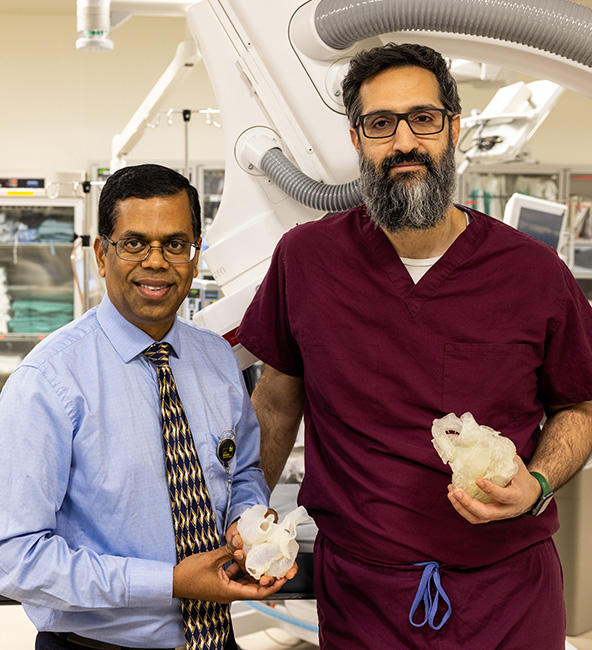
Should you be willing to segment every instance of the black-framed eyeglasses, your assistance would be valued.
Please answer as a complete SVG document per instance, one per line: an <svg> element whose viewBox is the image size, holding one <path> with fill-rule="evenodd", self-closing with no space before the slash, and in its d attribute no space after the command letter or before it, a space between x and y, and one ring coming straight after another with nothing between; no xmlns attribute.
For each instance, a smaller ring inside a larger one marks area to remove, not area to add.
<svg viewBox="0 0 592 650"><path fill-rule="evenodd" d="M400 122L405 121L413 134L420 136L434 135L443 131L446 117L451 116L451 112L443 108L430 108L416 110L404 113L397 113L389 111L377 111L366 114L360 116L358 123L365 137L375 139L392 137L396 132Z"/></svg>
<svg viewBox="0 0 592 650"><path fill-rule="evenodd" d="M145 241L136 237L122 238L115 242L103 234L103 239L113 246L118 257L124 261L139 262L146 260L153 249L161 249L163 258L168 262L174 264L178 264L187 263L193 260L199 248L197 244L180 239L171 239L165 242L160 246L152 246Z"/></svg>

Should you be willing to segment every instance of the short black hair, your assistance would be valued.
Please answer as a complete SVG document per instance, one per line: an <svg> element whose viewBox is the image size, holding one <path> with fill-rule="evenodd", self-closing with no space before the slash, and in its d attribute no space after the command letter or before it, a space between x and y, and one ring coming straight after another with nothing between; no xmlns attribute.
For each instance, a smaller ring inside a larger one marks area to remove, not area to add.
<svg viewBox="0 0 592 650"><path fill-rule="evenodd" d="M142 164L122 168L109 176L100 194L98 213L98 235L109 237L115 228L118 202L130 198L148 199L154 197L175 195L182 191L187 193L190 205L193 232L196 243L201 236L201 212L197 190L189 183L188 179L176 171L164 166L156 164Z"/></svg>
<svg viewBox="0 0 592 650"><path fill-rule="evenodd" d="M385 45L360 52L351 59L349 69L343 81L343 99L347 115L351 126L355 128L362 112L360 97L360 88L363 82L386 69L408 66L417 66L431 71L435 76L438 82L440 90L440 98L445 108L453 114L459 114L461 110L461 105L455 80L450 73L449 66L441 54L429 47L416 44L396 44L391 42Z"/></svg>

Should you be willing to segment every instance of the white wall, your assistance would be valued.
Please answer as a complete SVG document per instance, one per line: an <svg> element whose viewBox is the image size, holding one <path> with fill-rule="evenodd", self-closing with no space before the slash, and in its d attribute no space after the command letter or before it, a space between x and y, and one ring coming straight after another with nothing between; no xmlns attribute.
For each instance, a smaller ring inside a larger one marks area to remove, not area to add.
<svg viewBox="0 0 592 650"><path fill-rule="evenodd" d="M111 155L111 137L122 129L174 55L178 43L185 38L186 30L184 19L133 17L111 33L116 47L112 52L89 52L75 50L76 28L75 15L21 15L0 13L0 60L2 64L0 87L0 171L11 171L87 169L93 162L109 162ZM592 112L592 100L566 91L559 104L532 140L529 146L538 162L592 169L592 130L589 126L589 116ZM178 115L174 126L149 130L130 156L132 160L183 160L183 126ZM199 64L184 87L171 97L165 108L193 108L216 107L216 102L203 65ZM194 116L191 123L190 157L195 160L220 160L223 155L222 130L206 126L203 119ZM473 108L483 108L495 90L462 83L463 104L466 114Z"/></svg>
<svg viewBox="0 0 592 650"><path fill-rule="evenodd" d="M120 132L174 56L177 44L186 37L185 21L181 19L133 17L111 33L116 47L112 52L79 51L75 49L76 31L75 16L0 14L1 107L0 132L0 170L50 170L87 169L91 163L109 161L111 157L111 138ZM175 126L168 126L163 118L160 127L148 131L129 157L135 159L184 159L184 137L181 116L175 116ZM164 107L198 109L217 106L204 66L200 63L191 74L186 85L173 94ZM194 116L190 124L190 156L197 160L218 160L222 151L222 134L220 129L206 126L203 118Z"/></svg>

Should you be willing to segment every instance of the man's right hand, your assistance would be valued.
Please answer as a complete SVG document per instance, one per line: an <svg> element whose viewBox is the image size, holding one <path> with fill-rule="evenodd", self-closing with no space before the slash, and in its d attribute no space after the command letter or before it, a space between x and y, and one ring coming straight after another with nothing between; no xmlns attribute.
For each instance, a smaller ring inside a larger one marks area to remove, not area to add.
<svg viewBox="0 0 592 650"><path fill-rule="evenodd" d="M279 590L285 583L287 578L275 580L272 585L262 585L249 576L235 578L237 572L232 570L226 571L223 566L233 559L233 550L226 545L216 550L192 555L186 558L173 568L173 597L196 599L213 602L228 603L237 600L258 600L266 598Z"/></svg>

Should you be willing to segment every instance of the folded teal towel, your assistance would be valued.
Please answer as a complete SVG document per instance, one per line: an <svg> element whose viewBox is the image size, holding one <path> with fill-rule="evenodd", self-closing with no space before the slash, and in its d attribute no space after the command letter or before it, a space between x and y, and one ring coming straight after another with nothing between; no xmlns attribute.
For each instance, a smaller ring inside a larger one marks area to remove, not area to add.
<svg viewBox="0 0 592 650"><path fill-rule="evenodd" d="M58 221L54 219L47 219L41 223L38 229L37 236L38 241L43 242L72 242L74 235L74 226L72 222L62 221Z"/></svg>
<svg viewBox="0 0 592 650"><path fill-rule="evenodd" d="M9 331L17 333L49 333L68 323L73 317L73 306L72 299L66 300L62 297L54 299L43 299L13 300L11 307L13 315L8 324Z"/></svg>

